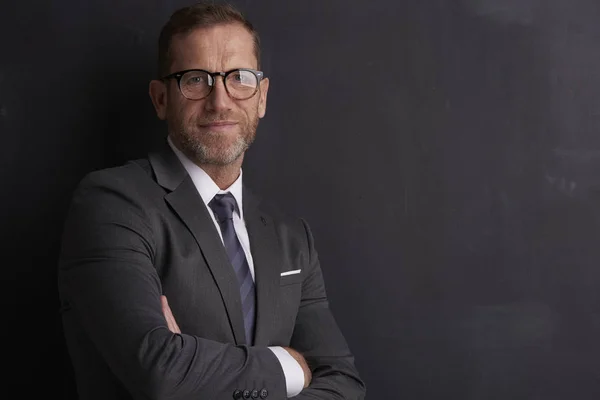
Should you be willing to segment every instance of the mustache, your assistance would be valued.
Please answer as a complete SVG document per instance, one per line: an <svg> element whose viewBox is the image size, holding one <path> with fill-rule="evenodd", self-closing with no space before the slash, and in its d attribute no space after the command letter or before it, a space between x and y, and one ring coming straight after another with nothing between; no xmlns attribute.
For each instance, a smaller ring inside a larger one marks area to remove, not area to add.
<svg viewBox="0 0 600 400"><path fill-rule="evenodd" d="M206 115L202 118L196 121L198 125L203 125L216 122L223 121L237 121L237 119L233 117L233 113L214 113L216 114Z"/></svg>

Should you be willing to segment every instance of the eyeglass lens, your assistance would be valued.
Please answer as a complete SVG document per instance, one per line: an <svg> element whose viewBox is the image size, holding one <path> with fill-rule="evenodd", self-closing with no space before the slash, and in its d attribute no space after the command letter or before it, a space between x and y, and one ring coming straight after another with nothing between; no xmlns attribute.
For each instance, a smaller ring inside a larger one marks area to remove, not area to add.
<svg viewBox="0 0 600 400"><path fill-rule="evenodd" d="M189 71L182 76L180 82L180 88L184 96L189 99L201 99L209 95L215 83L215 79L209 74L203 71ZM230 96L240 100L249 98L253 96L257 89L258 83L258 79L256 75L250 71L242 70L237 70L229 73L226 77L224 81L225 86Z"/></svg>

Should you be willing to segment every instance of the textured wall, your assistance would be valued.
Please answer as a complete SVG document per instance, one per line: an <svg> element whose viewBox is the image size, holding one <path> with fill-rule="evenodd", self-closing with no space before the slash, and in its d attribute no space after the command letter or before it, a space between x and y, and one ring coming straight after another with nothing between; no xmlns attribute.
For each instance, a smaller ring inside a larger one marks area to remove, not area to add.
<svg viewBox="0 0 600 400"><path fill-rule="evenodd" d="M387 399L597 399L600 394L599 366L600 301L599 236L597 186L600 179L600 7L596 0L549 1L438 0L306 1L235 1L252 18L263 37L265 74L271 78L268 111L247 159L245 180L264 196L307 218L314 231L334 312L356 356L357 366L368 384L368 400ZM1 236L8 315L3 335L13 359L10 381L27 393L42 376L50 392L66 398L74 396L57 314L55 264L59 235L71 190L84 173L142 155L162 140L165 127L155 118L146 88L155 71L155 42L162 22L185 1L83 1L33 2L4 2L0 16L0 171L4 185Z"/></svg>

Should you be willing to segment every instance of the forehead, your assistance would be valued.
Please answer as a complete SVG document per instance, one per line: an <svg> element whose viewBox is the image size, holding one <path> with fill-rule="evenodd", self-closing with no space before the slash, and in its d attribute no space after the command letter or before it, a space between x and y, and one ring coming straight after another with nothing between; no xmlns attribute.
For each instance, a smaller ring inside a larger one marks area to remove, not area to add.
<svg viewBox="0 0 600 400"><path fill-rule="evenodd" d="M171 57L172 63L171 72L180 70L197 68L212 71L225 71L236 68L257 68L257 61L254 50L254 42L251 34L242 24L234 23L232 24L223 24L205 28L196 29L188 33L174 36L171 43Z"/></svg>

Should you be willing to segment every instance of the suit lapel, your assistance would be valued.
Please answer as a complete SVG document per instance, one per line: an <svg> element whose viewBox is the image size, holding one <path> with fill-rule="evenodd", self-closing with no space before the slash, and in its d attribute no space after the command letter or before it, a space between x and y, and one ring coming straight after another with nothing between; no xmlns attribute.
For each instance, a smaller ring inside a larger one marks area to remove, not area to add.
<svg viewBox="0 0 600 400"><path fill-rule="evenodd" d="M149 158L154 170L157 182L170 191L164 198L191 232L199 246L221 295L234 336L236 343L240 344L245 343L245 337L239 288L236 277L214 225L192 180L169 147L159 153L151 154Z"/></svg>
<svg viewBox="0 0 600 400"><path fill-rule="evenodd" d="M257 307L256 313L255 346L268 346L270 342L272 328L276 323L279 307L279 289L280 279L281 251L272 220L269 216L260 210L258 206L258 200L244 187L243 195L244 209L244 217L249 236L255 274Z"/></svg>

